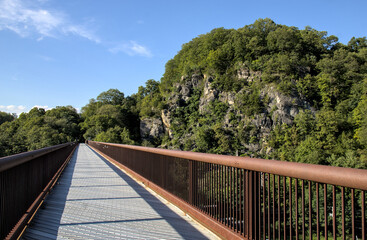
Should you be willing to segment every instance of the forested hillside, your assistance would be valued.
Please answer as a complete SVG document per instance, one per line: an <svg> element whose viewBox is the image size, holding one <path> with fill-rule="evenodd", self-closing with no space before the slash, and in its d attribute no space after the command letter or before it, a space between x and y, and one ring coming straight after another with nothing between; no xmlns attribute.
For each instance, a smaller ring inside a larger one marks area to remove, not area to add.
<svg viewBox="0 0 367 240"><path fill-rule="evenodd" d="M145 86L141 86L136 94L126 97L116 88L102 93L83 108L80 115L70 122L77 124L76 131L85 138L100 141L153 146L175 149L233 155L244 155L292 161L360 168L367 168L367 38L352 38L347 45L338 42L338 38L308 27L302 30L292 27L277 24L269 19L259 19L255 23L236 30L219 28L200 36L185 44L175 57L167 62L165 72L160 81L148 80ZM4 154L31 146L32 149L52 143L35 144L44 141L42 128L49 127L48 136L53 132L58 136L54 142L61 142L67 139L79 138L46 120L49 111L38 117L44 120L33 120L36 109L14 120L11 116L1 116L0 121L7 121L0 126L0 153ZM30 145L24 146L18 142L23 138ZM30 130L34 125L36 136L31 137Z"/></svg>
<svg viewBox="0 0 367 240"><path fill-rule="evenodd" d="M80 129L79 125L81 117L74 108L70 106L65 107L57 107L51 110L46 111L43 109L34 108L28 113L23 113L17 118L11 115L1 112L0 113L0 123L3 122L0 126L0 157L23 152L72 141L80 141Z"/></svg>

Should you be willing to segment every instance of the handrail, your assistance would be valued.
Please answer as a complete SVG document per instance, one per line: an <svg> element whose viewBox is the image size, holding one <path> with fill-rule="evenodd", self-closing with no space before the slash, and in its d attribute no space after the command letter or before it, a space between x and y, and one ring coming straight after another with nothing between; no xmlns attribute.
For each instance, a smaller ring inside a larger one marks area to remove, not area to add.
<svg viewBox="0 0 367 240"><path fill-rule="evenodd" d="M95 142L108 146L112 146L158 154L173 157L197 161L222 165L232 167L240 168L255 171L302 179L322 183L359 189L363 190L367 190L367 170L330 166L312 164L274 160L246 157L241 157L225 155L221 155L184 151L163 149L147 147L100 142Z"/></svg>
<svg viewBox="0 0 367 240"><path fill-rule="evenodd" d="M254 239L291 239L300 237L304 239L337 238L366 239L366 208L367 170L347 168L252 158L199 153L108 143L88 141L89 146L126 171L164 197L223 238L233 239L237 238Z"/></svg>
<svg viewBox="0 0 367 240"><path fill-rule="evenodd" d="M3 157L0 158L0 172L2 172L9 169L17 166L27 162L31 160L47 154L51 152L55 151L71 144L72 143L63 143L65 144L61 144L40 149L32 151L21 153Z"/></svg>

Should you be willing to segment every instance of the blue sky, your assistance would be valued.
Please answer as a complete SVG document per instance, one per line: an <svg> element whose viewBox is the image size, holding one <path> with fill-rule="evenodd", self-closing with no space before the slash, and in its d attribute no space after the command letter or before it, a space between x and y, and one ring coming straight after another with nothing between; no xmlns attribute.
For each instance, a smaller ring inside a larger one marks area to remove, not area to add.
<svg viewBox="0 0 367 240"><path fill-rule="evenodd" d="M326 31L331 35L336 35L341 43L347 43L351 37L366 37L367 23L366 13L367 1L312 0L308 1L237 1L233 0L219 1L187 0L183 1L135 0L0 0L0 111L19 113L28 111L35 106L41 106L47 109L57 106L71 105L78 109L86 105L91 98L96 98L98 94L111 88L116 88L128 95L136 93L139 86L143 85L149 79L160 80L164 72L165 63L179 51L182 45L198 35L206 33L217 27L232 28L236 29L252 23L259 18L270 18L279 24L295 26L302 30L306 26L310 26L320 31Z"/></svg>

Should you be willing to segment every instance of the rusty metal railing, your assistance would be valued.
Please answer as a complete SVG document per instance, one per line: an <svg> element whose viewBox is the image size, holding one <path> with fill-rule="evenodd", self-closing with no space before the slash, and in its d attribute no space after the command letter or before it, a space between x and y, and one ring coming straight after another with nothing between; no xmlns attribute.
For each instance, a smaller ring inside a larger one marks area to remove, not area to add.
<svg viewBox="0 0 367 240"><path fill-rule="evenodd" d="M76 148L76 143L66 143L33 151L0 158L0 239L8 238L13 239L17 238L47 192L45 190L53 184L60 169L70 157L72 152Z"/></svg>
<svg viewBox="0 0 367 240"><path fill-rule="evenodd" d="M141 180L163 195L176 201L179 206L223 238L271 239L366 239L366 216L365 207L366 203L365 194L367 190L367 170L345 168L250 158L177 151L89 141L89 145L107 157L115 160L124 166Z"/></svg>

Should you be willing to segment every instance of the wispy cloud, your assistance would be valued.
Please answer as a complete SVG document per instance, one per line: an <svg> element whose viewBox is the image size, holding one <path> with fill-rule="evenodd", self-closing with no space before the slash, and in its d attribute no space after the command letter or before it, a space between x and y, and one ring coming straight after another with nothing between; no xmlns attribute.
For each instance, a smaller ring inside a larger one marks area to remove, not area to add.
<svg viewBox="0 0 367 240"><path fill-rule="evenodd" d="M135 56L135 55L147 57L151 57L153 56L150 50L146 47L141 45L134 41L129 41L131 42L120 44L114 47L109 49L110 52L115 54L121 52L123 52L131 56Z"/></svg>
<svg viewBox="0 0 367 240"><path fill-rule="evenodd" d="M30 1L14 0L2 0L0 3L0 30L4 30L6 29L14 32L23 37L36 37L39 41L46 37L51 37L56 38L61 35L66 35L71 34L76 35L97 43L100 43L100 39L89 29L81 25L70 22L66 14L55 10L42 8L42 6L45 1L40 1L30 3Z"/></svg>
<svg viewBox="0 0 367 240"><path fill-rule="evenodd" d="M62 36L75 35L106 47L110 45L110 44L100 39L89 26L92 24L77 24L70 20L67 14L57 10L44 7L48 0L35 0L31 1L21 0L0 0L0 30L8 30L13 32L24 38L32 38L40 41L47 37L54 38L58 38ZM124 42L108 49L110 52L115 54L122 52L130 56L136 56L151 57L153 56L150 50L146 47L134 41L125 42ZM46 61L51 61L54 59L44 56L39 56ZM145 22L139 19L138 24L142 24Z"/></svg>
<svg viewBox="0 0 367 240"><path fill-rule="evenodd" d="M50 110L54 108L47 106L36 105L30 108L22 105L11 105L3 106L5 105L0 105L0 111L11 113L15 113L19 116L20 114L24 112L26 113L30 111L32 109L36 107L37 108L42 108L46 110Z"/></svg>

